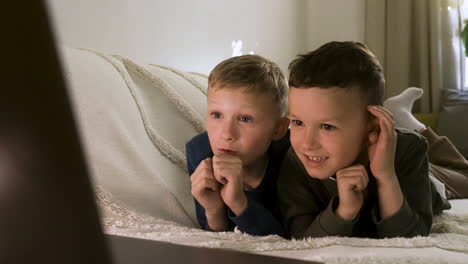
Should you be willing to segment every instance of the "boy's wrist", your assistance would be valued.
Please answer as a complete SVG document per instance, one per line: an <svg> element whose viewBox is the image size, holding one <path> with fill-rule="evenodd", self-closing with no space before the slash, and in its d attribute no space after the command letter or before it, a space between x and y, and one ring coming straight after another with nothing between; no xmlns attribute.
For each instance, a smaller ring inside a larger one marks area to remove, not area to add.
<svg viewBox="0 0 468 264"><path fill-rule="evenodd" d="M401 207L404 201L404 199L398 179L394 173L393 177L386 178L387 180L381 182L377 182L377 188L379 204L380 212L380 218L383 220L388 218L395 214Z"/></svg>
<svg viewBox="0 0 468 264"><path fill-rule="evenodd" d="M355 219L357 216L359 212L359 210L349 210L342 208L344 207L337 206L339 207L335 210L335 214L342 219L347 221L351 221Z"/></svg>
<svg viewBox="0 0 468 264"><path fill-rule="evenodd" d="M233 213L237 216L241 215L246 209L248 204L247 197L246 199L245 195L242 197L237 201L231 205L228 205L228 206Z"/></svg>
<svg viewBox="0 0 468 264"><path fill-rule="evenodd" d="M226 214L226 209L224 207L217 209L213 209L209 210L205 209L205 214L207 218L223 216L227 215Z"/></svg>
<svg viewBox="0 0 468 264"><path fill-rule="evenodd" d="M377 188L385 188L390 187L399 186L399 184L398 179L396 174L393 170L385 173L383 173L377 177L374 176L376 179Z"/></svg>
<svg viewBox="0 0 468 264"><path fill-rule="evenodd" d="M205 211L205 216L206 214L207 221L209 228L213 231L226 231L228 228L228 222L226 210L224 207L223 209L218 211L214 212Z"/></svg>

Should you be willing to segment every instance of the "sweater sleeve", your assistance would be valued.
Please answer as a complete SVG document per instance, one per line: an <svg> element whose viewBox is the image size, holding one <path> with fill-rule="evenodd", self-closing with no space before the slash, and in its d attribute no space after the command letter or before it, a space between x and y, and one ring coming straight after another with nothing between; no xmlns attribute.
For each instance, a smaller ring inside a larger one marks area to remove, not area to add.
<svg viewBox="0 0 468 264"><path fill-rule="evenodd" d="M433 212L432 211L432 202L430 182L428 171L427 146L427 142L422 138L413 134L404 134L397 139L400 141L397 145L395 164L395 169L404 198L404 201L399 211L389 218L380 221L375 216L379 214L377 209L373 212L377 230L377 236L382 238L385 237L402 237L427 236L431 229Z"/></svg>
<svg viewBox="0 0 468 264"><path fill-rule="evenodd" d="M323 197L323 187L319 180L310 178L293 151L292 147L288 152L283 162L279 177L278 188L279 205L287 231L292 238L298 239L308 237L341 236L351 236L356 220L348 221L342 219L334 213L337 202L336 196L330 200L328 197Z"/></svg>
<svg viewBox="0 0 468 264"><path fill-rule="evenodd" d="M253 235L262 236L274 234L280 236L284 236L283 228L278 219L274 217L272 213L261 204L259 202L249 198L247 207L238 217L230 210L228 210L228 216L232 222L234 222L240 231Z"/></svg>

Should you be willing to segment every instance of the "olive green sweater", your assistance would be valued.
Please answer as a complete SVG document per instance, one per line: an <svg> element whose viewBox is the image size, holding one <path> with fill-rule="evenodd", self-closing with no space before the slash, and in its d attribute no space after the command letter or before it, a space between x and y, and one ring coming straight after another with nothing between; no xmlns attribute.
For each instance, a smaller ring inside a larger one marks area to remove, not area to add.
<svg viewBox="0 0 468 264"><path fill-rule="evenodd" d="M283 162L279 177L278 190L279 205L287 232L294 238L333 236L371 237L375 238L394 237L410 237L420 235L428 235L431 229L433 215L450 208L450 204L437 193L428 175L427 142L421 135L407 130L397 130L397 145L395 157L395 169L404 198L403 204L399 211L392 216L382 221L379 217L378 198L375 179L367 166L369 180L364 203L358 216L353 221L345 221L334 213L338 202L338 195L336 182L332 179L321 180L310 177L291 146Z"/></svg>

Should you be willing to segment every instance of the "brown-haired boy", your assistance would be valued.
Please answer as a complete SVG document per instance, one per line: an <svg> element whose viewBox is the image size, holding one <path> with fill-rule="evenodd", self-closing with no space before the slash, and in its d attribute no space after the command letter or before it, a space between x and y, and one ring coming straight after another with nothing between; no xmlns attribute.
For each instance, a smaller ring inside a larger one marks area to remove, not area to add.
<svg viewBox="0 0 468 264"><path fill-rule="evenodd" d="M331 236L388 237L426 235L430 232L433 215L451 206L436 192L428 177L427 142L421 135L410 131L395 129L391 112L382 107L385 82L380 63L365 45L355 42L330 42L310 53L300 56L290 64L289 116L291 120L290 137L292 147L285 156L278 183L279 205L284 218L285 226L293 238Z"/></svg>
<svg viewBox="0 0 468 264"><path fill-rule="evenodd" d="M216 66L209 75L208 84L206 125L207 131L192 138L186 145L187 162L198 220L203 230L222 231L232 230L236 227L241 231L253 235L284 234L276 204L276 185L280 165L289 145L289 138L285 136L289 123L286 117L288 87L287 82L278 65L258 55L246 55L227 59Z"/></svg>

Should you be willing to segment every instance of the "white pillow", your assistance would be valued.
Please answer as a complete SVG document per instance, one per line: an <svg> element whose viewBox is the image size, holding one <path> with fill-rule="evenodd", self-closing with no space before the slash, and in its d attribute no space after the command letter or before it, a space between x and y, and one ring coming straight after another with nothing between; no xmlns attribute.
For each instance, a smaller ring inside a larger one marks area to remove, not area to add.
<svg viewBox="0 0 468 264"><path fill-rule="evenodd" d="M185 168L185 152L184 145L186 141L204 128L203 118L206 106L205 92L207 85L207 77L202 75L184 73L162 67L147 65L139 65L123 58L70 48L63 48L62 55L67 79L70 84L74 107L94 182L101 189L129 208L158 218L177 222L187 226L197 226L193 201L190 191L190 180Z"/></svg>

